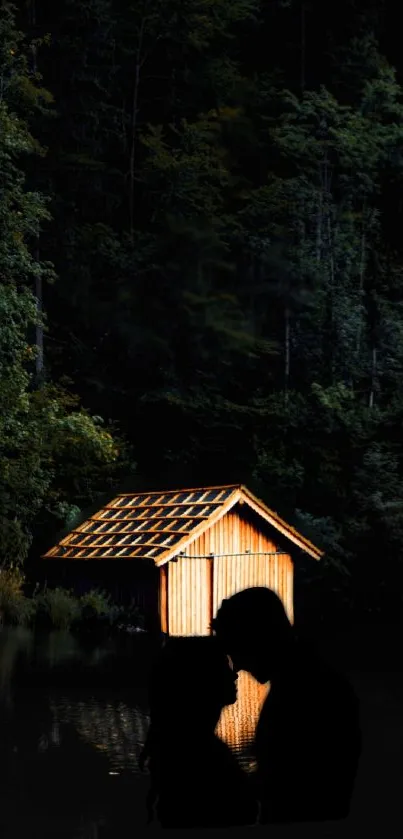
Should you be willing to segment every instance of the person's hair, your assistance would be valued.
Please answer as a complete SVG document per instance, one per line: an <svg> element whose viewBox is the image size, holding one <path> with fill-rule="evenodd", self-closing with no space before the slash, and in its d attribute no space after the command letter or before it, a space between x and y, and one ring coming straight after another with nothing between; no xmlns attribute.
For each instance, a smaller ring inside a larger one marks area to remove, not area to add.
<svg viewBox="0 0 403 839"><path fill-rule="evenodd" d="M150 726L140 763L150 758L158 761L167 745L174 741L183 733L188 737L188 727L194 720L209 719L214 726L214 713L220 710L220 691L221 681L229 664L228 658L219 640L213 636L179 637L169 639L162 648L154 664L149 686Z"/></svg>
<svg viewBox="0 0 403 839"><path fill-rule="evenodd" d="M277 594L267 587L252 587L239 592L227 599L223 600L215 618L212 622L212 628L218 636L235 635L243 634L247 629L252 627L261 631L281 633L282 637L292 634L292 627L285 611L283 603Z"/></svg>
<svg viewBox="0 0 403 839"><path fill-rule="evenodd" d="M141 769L148 760L151 779L151 784L147 799L148 819L152 821L153 809L161 789L161 782L171 770L172 762L186 745L192 747L200 732L203 739L205 731L203 721L214 728L216 724L215 714L221 710L221 700L225 700L226 693L221 691L221 686L225 685L229 664L228 657L219 640L213 636L197 637L180 637L168 639L161 650L155 664L151 678L149 694L150 724L144 748L139 761Z"/></svg>
<svg viewBox="0 0 403 839"><path fill-rule="evenodd" d="M227 656L218 639L213 636L204 636L200 637L182 637L172 638L167 641L161 651L155 665L150 682L149 698L151 719L172 713L175 717L183 703L184 708L209 702L210 698L214 698L221 678L226 666L229 666Z"/></svg>

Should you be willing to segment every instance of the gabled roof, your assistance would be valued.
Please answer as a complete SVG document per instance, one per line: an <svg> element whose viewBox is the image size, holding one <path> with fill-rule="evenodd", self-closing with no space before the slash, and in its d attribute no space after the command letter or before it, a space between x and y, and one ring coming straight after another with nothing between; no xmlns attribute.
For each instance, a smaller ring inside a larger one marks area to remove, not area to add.
<svg viewBox="0 0 403 839"><path fill-rule="evenodd" d="M258 499L245 486L235 485L139 494L126 494L118 496L94 515L76 528L41 558L81 560L100 559L152 559L159 566L170 560L188 547L190 543L225 515L238 502L244 503L280 533L312 557L319 560L323 553Z"/></svg>

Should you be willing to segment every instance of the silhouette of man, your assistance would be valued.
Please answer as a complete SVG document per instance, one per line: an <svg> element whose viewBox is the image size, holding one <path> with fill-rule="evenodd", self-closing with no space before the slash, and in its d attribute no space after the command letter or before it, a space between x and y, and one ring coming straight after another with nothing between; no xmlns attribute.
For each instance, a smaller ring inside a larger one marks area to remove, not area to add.
<svg viewBox="0 0 403 839"><path fill-rule="evenodd" d="M231 658L235 670L246 670L262 684L270 681L270 690L261 712L255 739L257 793L261 802L261 822L319 821L346 818L349 811L361 747L358 702L349 683L327 667L299 642L281 601L269 588L258 587L241 591L222 603L213 624L213 629Z"/></svg>

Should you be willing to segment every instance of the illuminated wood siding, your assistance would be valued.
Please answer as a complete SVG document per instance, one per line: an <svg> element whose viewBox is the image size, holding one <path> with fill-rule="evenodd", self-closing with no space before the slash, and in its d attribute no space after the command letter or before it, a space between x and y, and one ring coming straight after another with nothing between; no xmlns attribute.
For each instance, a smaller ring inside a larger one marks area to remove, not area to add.
<svg viewBox="0 0 403 839"><path fill-rule="evenodd" d="M260 685L248 672L240 671L238 675L237 691L238 695L236 703L223 709L216 731L217 735L234 751L242 764L247 768L252 760L252 753L251 746L254 740L256 728L262 706L269 692L269 684Z"/></svg>
<svg viewBox="0 0 403 839"><path fill-rule="evenodd" d="M211 619L216 613L223 599L239 591L252 586L267 586L273 589L283 601L289 619L293 621L293 565L289 554L278 552L278 548L261 524L239 506L228 513L187 547L186 554L169 563L161 569L161 620L163 627L167 626L169 635L209 635Z"/></svg>
<svg viewBox="0 0 403 839"><path fill-rule="evenodd" d="M267 586L274 590L282 600L289 619L293 622L293 564L289 554L279 553L275 543L264 533L263 529L235 509L214 526L216 543L218 543L217 556L214 560L213 612L216 613L223 600L244 589L255 586Z"/></svg>
<svg viewBox="0 0 403 839"><path fill-rule="evenodd" d="M207 593L207 571L208 559L204 558L195 559L184 557L180 557L177 562L172 560L168 565L168 622L169 634L174 636L201 635L209 634L208 626Z"/></svg>

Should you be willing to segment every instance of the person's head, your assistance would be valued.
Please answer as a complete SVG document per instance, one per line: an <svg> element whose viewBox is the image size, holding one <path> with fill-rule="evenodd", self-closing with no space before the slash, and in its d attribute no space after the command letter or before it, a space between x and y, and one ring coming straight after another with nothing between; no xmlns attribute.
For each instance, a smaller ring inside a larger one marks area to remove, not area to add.
<svg viewBox="0 0 403 839"><path fill-rule="evenodd" d="M282 658L293 640L293 629L286 614L282 601L271 589L264 587L256 587L244 590L223 601L212 624L213 630L231 659L236 670L246 670L261 683L268 682L281 665Z"/></svg>
<svg viewBox="0 0 403 839"><path fill-rule="evenodd" d="M195 730L214 731L223 708L236 702L237 694L236 683L237 675L232 666L227 655L218 639L209 637L170 638L162 649L151 683L150 699L151 722L158 722L160 726L170 725L172 729L176 726L191 725Z"/></svg>

